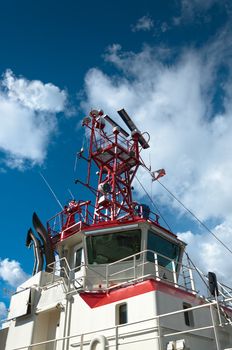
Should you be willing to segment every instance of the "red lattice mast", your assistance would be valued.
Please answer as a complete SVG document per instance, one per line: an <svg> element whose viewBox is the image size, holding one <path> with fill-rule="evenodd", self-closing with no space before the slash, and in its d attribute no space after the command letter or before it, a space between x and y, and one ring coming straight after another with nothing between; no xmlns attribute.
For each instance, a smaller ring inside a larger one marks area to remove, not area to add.
<svg viewBox="0 0 232 350"><path fill-rule="evenodd" d="M83 124L90 131L89 150L88 158L84 157L80 151L79 155L88 161L88 169L87 180L85 184L89 188L96 193L96 199L93 220L94 224L104 221L114 221L133 220L135 215L135 204L132 198L132 182L140 165L144 164L140 156L140 152L142 148L148 148L149 146L147 142L135 125L124 109L117 111L131 131L131 136L107 115L104 115L103 111L92 110L88 117L84 117ZM90 183L93 166L93 161L98 169L97 173L98 177L98 181L97 188L93 188ZM108 134L106 131L106 125L108 122L113 128L112 133Z"/></svg>

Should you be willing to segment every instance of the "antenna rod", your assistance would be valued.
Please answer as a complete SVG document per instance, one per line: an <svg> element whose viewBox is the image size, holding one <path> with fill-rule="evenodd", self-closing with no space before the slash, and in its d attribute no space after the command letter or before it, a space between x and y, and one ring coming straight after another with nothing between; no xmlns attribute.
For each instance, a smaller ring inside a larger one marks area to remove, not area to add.
<svg viewBox="0 0 232 350"><path fill-rule="evenodd" d="M68 192L69 192L73 200L75 199L74 196L69 188L68 187Z"/></svg>
<svg viewBox="0 0 232 350"><path fill-rule="evenodd" d="M61 203L57 197L55 193L45 178L41 172L39 172L40 175L51 192L54 197L61 208L62 210L64 209Z"/></svg>

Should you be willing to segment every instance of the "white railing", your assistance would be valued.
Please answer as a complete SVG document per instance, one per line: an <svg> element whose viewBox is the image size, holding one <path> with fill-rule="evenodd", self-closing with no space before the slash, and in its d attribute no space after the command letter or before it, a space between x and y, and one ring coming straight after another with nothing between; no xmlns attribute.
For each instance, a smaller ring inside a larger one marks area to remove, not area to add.
<svg viewBox="0 0 232 350"><path fill-rule="evenodd" d="M100 285L103 289L108 290L129 283L134 283L143 279L151 278L168 283L174 286L196 294L196 290L193 276L194 268L189 265L183 264L151 250L144 250L109 264L89 265L83 264L74 268L71 268L66 258L63 258L49 265L51 272L50 274L51 278L47 284L52 284L56 281L60 280L66 284L67 292L75 291L79 288L86 289L90 291L94 289L91 279L95 278L95 285ZM164 259L169 262L167 268L159 264L159 259ZM76 277L76 272L84 270L83 274ZM147 259L148 254L152 257L153 262Z"/></svg>
<svg viewBox="0 0 232 350"><path fill-rule="evenodd" d="M178 310L173 312L157 315L151 318L139 321L128 323L107 328L99 329L93 331L80 334L75 334L41 342L34 343L29 345L13 348L10 350L36 350L36 347L50 344L54 350L58 349L57 345L61 343L63 349L68 349L69 347L81 349L90 344L91 340L100 334L105 335L110 344L105 347L118 350L122 347L128 344L132 344L144 342L151 340L159 340L159 349L162 349L162 339L176 339L183 335L192 335L198 332L198 336L210 339L208 350L212 344L212 340L210 336L206 335L204 331L213 330L214 339L217 350L221 350L219 337L221 330L224 327L229 325L226 319L223 321L220 313L220 309L217 301L211 301L213 302L206 303L186 309ZM196 317L197 310L208 309L210 318L209 324L199 327L197 326L179 331L175 329L166 328L165 325L160 326L160 321L172 317L178 317L178 315L184 315L185 312L193 312ZM225 302L231 302L232 298L228 298ZM135 330L135 325L139 325L139 329ZM143 335L140 340L139 337L140 335ZM232 346L232 344L228 344L228 346ZM162 327L162 332L159 331Z"/></svg>
<svg viewBox="0 0 232 350"><path fill-rule="evenodd" d="M108 289L112 288L110 283L113 283L113 288L119 284L124 284L128 282L139 280L142 278L152 277L158 280L161 280L174 285L175 286L195 293L196 292L193 275L194 268L189 265L183 264L151 250L145 250L117 261L106 265L106 288ZM159 260L160 258L164 259L169 262L170 267L165 267L159 264ZM149 253L153 258L153 263L146 258ZM131 277L126 281L124 275L131 275ZM149 270L149 274L145 272ZM110 272L113 270L115 272ZM146 268L149 266L149 269Z"/></svg>
<svg viewBox="0 0 232 350"><path fill-rule="evenodd" d="M232 307L232 303L230 300L232 298L232 288L228 286L227 286L219 281L217 281L218 293L217 299L226 306ZM197 273L198 273L202 280L204 280L206 285L208 285L208 276L202 272L199 268L196 268ZM214 300L215 298L216 297L211 295L210 294L209 299ZM229 301L226 302L226 300L229 300Z"/></svg>
<svg viewBox="0 0 232 350"><path fill-rule="evenodd" d="M195 294L200 290L200 294L211 300L216 299L212 296L209 297L208 282L207 277L197 268L193 267L188 259L181 263L151 250L144 250L109 264L90 265L86 264L71 268L66 258L63 258L49 265L51 271L49 281L46 283L50 285L60 282L64 284L66 289L66 293L78 292L79 289L91 291L98 290L99 286L106 291L130 283L135 283L149 278L157 280ZM231 302L226 304L225 300L232 297L232 289L218 282L219 297L219 301L225 305L232 306ZM160 259L165 259L168 263L168 268L159 264ZM197 282L197 289L195 284L196 278L201 279L201 287ZM152 260L154 261L147 261L148 254Z"/></svg>
<svg viewBox="0 0 232 350"><path fill-rule="evenodd" d="M120 350L120 347L129 344L155 339L160 342L165 338L177 337L183 334L194 334L197 332L203 332L207 330L213 330L217 350L220 350L219 338L218 333L222 327L231 326L231 321L223 307L232 303L231 289L219 283L220 290L224 287L223 298L210 299L206 300L203 304L186 309L155 316L152 318L136 322L93 331L83 334L76 334L12 349L10 350L35 350L40 345L51 344L53 350L60 349L59 345L69 343L71 347L82 350L85 346L89 346L91 340L91 336L98 334L106 334L109 344L109 348ZM145 250L104 266L105 267L104 274L96 268L102 265L87 265L83 264L72 269L65 257L54 263L49 265L51 269L50 277L45 288L49 285L51 287L59 282L64 285L65 293L77 293L79 289L91 291L89 286L88 275L90 273L96 277L102 285L102 289L106 291L130 283L135 283L147 279L155 279L185 290L194 294L196 294L193 275L195 272L199 273L188 261L183 264L150 250ZM187 312L195 311L202 309L208 309L211 321L211 323L200 327L196 326L178 331L175 329L171 330L165 329L164 325L160 326L160 321ZM161 258L169 261L168 268L158 264ZM127 328L137 323L140 325L139 330L135 330ZM148 254L153 257L153 263L147 260ZM139 334L147 334L147 337L142 336L139 340ZM152 326L146 322L153 322ZM82 276L81 269L85 270ZM160 327L162 327L162 333L160 333ZM80 273L77 278L76 272ZM92 291L96 291L93 286ZM110 332L109 337L107 332Z"/></svg>

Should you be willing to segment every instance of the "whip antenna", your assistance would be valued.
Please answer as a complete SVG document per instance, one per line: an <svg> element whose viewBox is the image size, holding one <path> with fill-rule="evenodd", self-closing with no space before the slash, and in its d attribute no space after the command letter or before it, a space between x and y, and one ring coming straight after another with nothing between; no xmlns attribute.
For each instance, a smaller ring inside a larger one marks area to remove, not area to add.
<svg viewBox="0 0 232 350"><path fill-rule="evenodd" d="M72 198L73 201L75 199L73 194L69 188L67 189L70 194Z"/></svg>
<svg viewBox="0 0 232 350"><path fill-rule="evenodd" d="M40 175L51 192L54 197L61 208L63 211L63 207L61 203L57 197L55 193L45 178L41 172L39 172Z"/></svg>

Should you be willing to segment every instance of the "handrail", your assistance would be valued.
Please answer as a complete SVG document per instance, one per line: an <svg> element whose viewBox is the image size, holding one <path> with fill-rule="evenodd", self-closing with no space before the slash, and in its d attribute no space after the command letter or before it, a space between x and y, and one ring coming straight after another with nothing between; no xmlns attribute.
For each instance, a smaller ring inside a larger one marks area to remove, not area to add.
<svg viewBox="0 0 232 350"><path fill-rule="evenodd" d="M174 260L164 255L149 249L145 249L137 253L128 256L111 263L95 265L84 264L71 268L66 258L64 257L48 266L52 269L51 274L54 277L50 283L54 283L57 271L60 275L60 277L66 277L63 281L67 286L68 292L76 291L80 288L87 288L89 291L99 289L98 286L101 285L102 290L108 290L124 284L138 281L142 279L152 278L173 284L177 287L196 294L196 290L195 286L193 273L196 272L206 278L201 271L192 266L182 262ZM220 301L232 296L229 291L218 282L220 297ZM169 267L159 265L159 258L163 258L167 261L171 263ZM93 283L89 280L88 271L90 271L95 274L95 286L92 287ZM147 253L153 254L154 258L154 262L147 261L146 257ZM153 264L153 273L150 269L145 271L147 264ZM75 273L82 269L83 267L83 274L76 277ZM79 285L77 289L76 282ZM166 277L162 277L165 273ZM59 262L61 266L58 266Z"/></svg>
<svg viewBox="0 0 232 350"><path fill-rule="evenodd" d="M170 258L162 254L161 254L149 249L144 249L146 250L143 250L137 253L133 254L121 259L116 261L109 264L107 265L111 266L120 262L128 260L133 257L141 254L149 252L154 254L158 254L157 255L170 261L171 262L174 260ZM192 266L192 268L177 261L176 262L177 265L182 265L184 267L189 268L193 270L195 270Z"/></svg>
<svg viewBox="0 0 232 350"><path fill-rule="evenodd" d="M31 349L34 347L47 344L56 344L60 341L68 340L79 337L82 339L82 345L83 343L83 338L89 335L102 333L113 330L113 337L111 334L110 339L115 338L115 343L119 345L119 339L121 338L123 339L129 334L128 329L131 326L138 324L144 324L150 321L155 321L164 318L186 313L186 309L179 310L155 316L147 319L128 323L96 330L84 333L80 333L41 342L34 343L32 344L11 349L12 350L18 350ZM212 329L216 330L217 324L214 324L213 316L210 312L211 317L212 325L201 327L194 327L190 329L168 333L163 334L153 335L152 339L159 339L163 337L167 338L167 337L190 333L203 330ZM188 311L196 311L200 309L208 308L212 310L212 306L217 306L216 300L211 302L207 303L188 308L187 312ZM158 327L155 326L150 328L141 328L141 327L137 330L138 334L143 330L152 330L157 331ZM127 329L127 332L123 332L121 335L119 332L115 332L116 329ZM74 343L70 345L73 347L81 345L81 343ZM227 298L226 301L228 302L232 301L232 298ZM90 344L91 339L86 340L87 344ZM143 338L139 341L145 341L149 339ZM227 322L221 325L222 327L227 325ZM134 343L138 341L137 339L129 343ZM128 343L124 342L121 344L124 345ZM115 347L114 343L113 345L108 345L111 346Z"/></svg>
<svg viewBox="0 0 232 350"><path fill-rule="evenodd" d="M219 298L222 297L224 301L226 297L232 297L232 288L225 285L219 281L217 281L219 296ZM199 268L196 268L198 273L200 274L202 278L206 280L208 283L208 276L203 273ZM228 290L229 288L230 290L230 291Z"/></svg>
<svg viewBox="0 0 232 350"><path fill-rule="evenodd" d="M88 270L91 271L100 279L99 284L101 284L104 290L111 289L113 281L114 287L124 284L125 280L128 282L139 280L148 276L159 280L164 278L160 275L161 270L163 275L166 271L169 275L171 272L172 279L166 278L165 282L172 283L176 286L195 293L195 288L192 273L195 269L178 261L170 259L164 255L148 249L146 249L137 253L118 260L112 263L99 265L95 267L91 265L85 264L71 268L66 258L64 257L48 266L52 269L51 274L53 277L51 283L53 283L55 279L55 275L58 271L60 275L64 274L64 276L67 280L68 288L69 293L73 286L76 291L74 284L77 281L81 288L82 285L88 287ZM154 264L154 273L144 274L145 265ZM171 263L170 268L159 265L159 259L160 257L165 259ZM147 261L145 258L148 252L154 255L154 262ZM76 278L74 274L82 268L86 272ZM116 271L111 272L112 268L119 266L121 267ZM99 271L100 265L105 269L105 273ZM188 288L185 281L188 280L192 288ZM78 280L83 279L83 284Z"/></svg>
<svg viewBox="0 0 232 350"><path fill-rule="evenodd" d="M143 271L145 265L153 262L145 261L146 254L149 253L153 254L154 258L154 275L156 279L161 279L160 273L161 265L159 265L159 259L160 257L165 259L171 263L170 269L165 266L162 266L162 273L166 272L172 274L173 281L167 278L166 282L170 283L174 283L176 287L184 288L195 293L196 291L194 282L193 275L194 268L186 265L181 262L172 259L164 255L148 249L144 250L111 263L106 266L106 287L109 288L109 282L114 276L119 275L125 273L129 271L134 271L134 280L136 280L136 269L142 266ZM110 269L115 266L122 264L126 262L127 266L120 270L112 273L110 273ZM141 279L143 277L144 273L138 274L137 279ZM192 287L187 289L186 280L189 280L189 283ZM179 283L182 277L184 286ZM188 276L186 275L186 271L188 271ZM139 257L139 259L136 258Z"/></svg>

